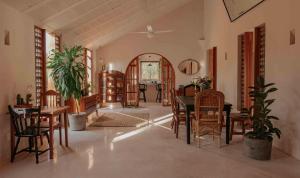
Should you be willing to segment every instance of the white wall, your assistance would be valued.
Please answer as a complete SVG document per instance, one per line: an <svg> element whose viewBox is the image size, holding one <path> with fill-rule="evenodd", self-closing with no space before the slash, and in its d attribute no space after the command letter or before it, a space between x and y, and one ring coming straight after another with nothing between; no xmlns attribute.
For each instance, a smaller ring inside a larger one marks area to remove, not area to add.
<svg viewBox="0 0 300 178"><path fill-rule="evenodd" d="M300 103L300 77L299 73L300 67L300 53L299 46L300 42L297 37L300 30L300 23L299 19L300 13L300 0L267 0L256 8L232 23L230 22L222 0L205 0L204 6L205 12L205 37L208 42L208 47L218 46L218 89L224 92L226 99L236 105L237 97L237 36L242 33L264 23L266 24L266 78L267 82L275 82L280 91L273 95L277 100L273 107L273 114L278 116L281 120L275 123L282 131L282 136L281 140L275 139L275 145L279 148L299 159L300 159ZM296 29L296 45L289 46L289 30ZM228 59L225 61L225 51L228 55Z"/></svg>
<svg viewBox="0 0 300 178"><path fill-rule="evenodd" d="M126 68L130 61L138 55L144 53L159 53L168 59L172 64L175 70L176 80L176 85L190 83L193 76L188 76L181 73L178 69L178 65L183 59L192 58L197 60L202 64L201 72L197 73L196 76L205 75L205 52L203 52L197 40L203 37L203 0L195 0L191 2L165 16L150 23L155 30L166 30L171 29L175 32L164 34L159 34L149 40L146 35L136 34L129 34L97 50L97 57L98 65L101 65L99 60L104 60L106 64L112 63L114 69L125 72ZM137 31L144 31L146 26L146 25L136 30Z"/></svg>
<svg viewBox="0 0 300 178"><path fill-rule="evenodd" d="M32 85L33 89L35 89L34 80L34 36L33 32L34 24L32 20L15 10L0 2L0 81L1 85L0 90L0 166L4 161L8 161L10 157L10 129L9 118L6 114L8 104L15 104L16 96L19 92L24 97L28 85ZM6 29L10 32L10 46L4 46L4 33Z"/></svg>

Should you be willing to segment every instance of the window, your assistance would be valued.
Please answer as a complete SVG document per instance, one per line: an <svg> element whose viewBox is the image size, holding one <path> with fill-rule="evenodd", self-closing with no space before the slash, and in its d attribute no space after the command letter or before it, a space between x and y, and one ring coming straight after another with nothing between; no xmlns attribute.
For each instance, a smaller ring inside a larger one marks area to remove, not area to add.
<svg viewBox="0 0 300 178"><path fill-rule="evenodd" d="M92 84L92 80L93 80L92 76L93 72L93 64L92 51L89 49L85 48L84 51L84 61L83 61L86 66L86 73L85 86L91 86ZM88 90L89 94L93 93L92 92L92 87L89 87Z"/></svg>
<svg viewBox="0 0 300 178"><path fill-rule="evenodd" d="M55 49L56 49L56 44L55 35L49 34L51 33L46 32L46 58L47 56L46 60L46 64L49 60L48 58L51 53L52 50ZM47 87L46 85L47 90L55 90L54 82L53 81L51 77L50 78L51 69L46 69L47 77Z"/></svg>
<svg viewBox="0 0 300 178"><path fill-rule="evenodd" d="M141 80L146 81L156 81L160 80L160 62L158 61L141 61Z"/></svg>
<svg viewBox="0 0 300 178"><path fill-rule="evenodd" d="M37 106L41 106L44 99L42 94L46 91L46 87L45 86L46 82L45 73L46 72L45 67L45 30L35 26L34 28L35 56L35 73L36 93L36 104Z"/></svg>
<svg viewBox="0 0 300 178"><path fill-rule="evenodd" d="M44 93L48 90L55 90L55 87L53 81L49 76L51 71L48 69L46 67L47 60L50 53L52 49L60 49L60 36L46 32L45 29L40 28L36 26L34 27L35 47L35 71L36 93L36 105L39 106L43 105L44 101L46 101L46 99L43 94Z"/></svg>

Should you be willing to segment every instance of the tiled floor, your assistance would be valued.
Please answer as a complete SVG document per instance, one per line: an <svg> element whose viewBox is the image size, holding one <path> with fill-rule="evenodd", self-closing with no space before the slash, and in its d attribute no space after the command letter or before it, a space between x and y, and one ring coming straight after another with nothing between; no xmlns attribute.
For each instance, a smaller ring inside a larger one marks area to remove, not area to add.
<svg viewBox="0 0 300 178"><path fill-rule="evenodd" d="M143 128L93 128L89 127L86 131L70 132L70 148L62 147L56 144L56 152L54 160L49 160L46 154L41 156L41 164L35 165L34 156L26 154L18 156L14 164L8 164L0 169L0 177L5 178L113 178L201 178L237 178L246 177L265 178L269 177L296 178L300 178L300 161L294 159L274 149L273 156L271 161L258 161L250 159L244 156L242 152L242 138L237 136L229 146L225 145L220 149L208 139L202 142L202 147L198 148L195 144L189 145L185 144L184 127L181 127L180 139L176 139L172 132L168 127L169 123L163 123L168 121L170 112L170 108L163 107L159 105L152 104L148 104L143 107L138 109L125 109L136 112L150 112L150 117L155 122ZM109 108L101 110L103 112L110 112ZM113 110L116 111L122 111L121 107Z"/></svg>

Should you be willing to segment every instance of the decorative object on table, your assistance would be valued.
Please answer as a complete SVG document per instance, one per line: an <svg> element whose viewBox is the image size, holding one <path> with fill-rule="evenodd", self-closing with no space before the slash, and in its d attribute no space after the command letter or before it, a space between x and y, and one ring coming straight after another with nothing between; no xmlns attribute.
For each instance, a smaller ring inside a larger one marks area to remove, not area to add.
<svg viewBox="0 0 300 178"><path fill-rule="evenodd" d="M200 70L200 64L197 60L193 59L185 59L185 60L181 62L178 66L178 69L183 73L187 75L192 75L197 74Z"/></svg>
<svg viewBox="0 0 300 178"><path fill-rule="evenodd" d="M212 80L207 76L203 77L199 76L201 77L195 78L194 79L192 82L192 84L196 85L194 86L198 86L202 89L200 90L210 89L211 87Z"/></svg>
<svg viewBox="0 0 300 178"><path fill-rule="evenodd" d="M254 114L251 118L253 125L253 131L248 132L246 133L244 142L245 154L249 157L259 160L269 160L271 157L273 134L276 134L278 138L280 138L281 132L279 129L273 126L272 120L279 120L277 116L270 115L271 109L269 108L273 102L274 103L275 99L269 99L269 94L274 92L278 90L274 85L274 83L265 84L264 78L259 77L254 87L249 87L252 89L249 93L250 96L254 102L254 103L250 110Z"/></svg>
<svg viewBox="0 0 300 178"><path fill-rule="evenodd" d="M80 99L82 96L81 90L86 74L85 66L82 62L83 52L83 48L80 46L75 46L67 49L66 46L62 52L56 50L52 50L50 54L48 63L47 68L52 69L50 76L53 79L56 90L63 96L65 100L72 98L75 100L76 108L76 112L68 114L70 125L71 130L84 130L86 127L86 123L87 117L85 112L80 112Z"/></svg>
<svg viewBox="0 0 300 178"><path fill-rule="evenodd" d="M22 103L22 99L20 94L17 94L16 101L17 99L17 105L21 105Z"/></svg>
<svg viewBox="0 0 300 178"><path fill-rule="evenodd" d="M32 94L27 94L26 97L26 104L31 104L32 98L31 100Z"/></svg>

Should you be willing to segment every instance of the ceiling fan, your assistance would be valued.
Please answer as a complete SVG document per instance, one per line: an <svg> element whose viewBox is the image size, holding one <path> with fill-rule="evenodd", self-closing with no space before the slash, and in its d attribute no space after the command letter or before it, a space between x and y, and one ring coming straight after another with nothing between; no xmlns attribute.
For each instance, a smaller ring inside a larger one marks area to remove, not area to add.
<svg viewBox="0 0 300 178"><path fill-rule="evenodd" d="M146 31L138 32L133 32L131 33L140 34L146 34L148 38L153 38L156 34L160 34L173 32L173 30L161 30L155 31L152 27L151 25L147 25L146 27Z"/></svg>

